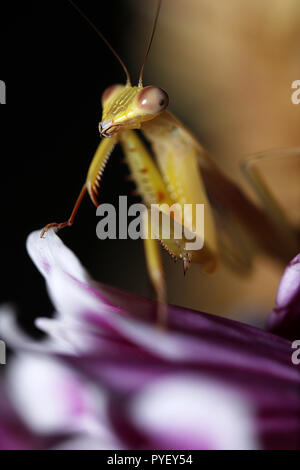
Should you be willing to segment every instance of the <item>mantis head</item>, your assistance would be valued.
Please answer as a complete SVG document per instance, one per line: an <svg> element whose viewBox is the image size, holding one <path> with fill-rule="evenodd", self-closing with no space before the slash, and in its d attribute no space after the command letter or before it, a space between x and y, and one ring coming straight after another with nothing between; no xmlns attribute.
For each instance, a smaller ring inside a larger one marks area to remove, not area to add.
<svg viewBox="0 0 300 470"><path fill-rule="evenodd" d="M140 128L142 123L152 119L165 110L168 105L169 101L167 93L159 87L151 86L144 87L140 86L120 85L113 85L106 89L102 96L102 103L103 109L102 120L99 125L100 134L104 137L111 137L122 130L132 129L136 129Z"/></svg>
<svg viewBox="0 0 300 470"><path fill-rule="evenodd" d="M155 16L152 29L143 63L140 70L138 86L131 86L130 76L126 66L115 50L99 29L95 25L82 11L73 0L68 0L78 12L88 23L109 48L124 70L127 80L126 85L113 85L106 89L102 96L102 103L103 109L102 120L99 125L99 130L102 137L112 137L122 130L140 128L143 122L154 118L168 106L169 99L167 93L159 87L151 86L143 87L142 81L144 68L152 43L160 11L162 0L158 0Z"/></svg>

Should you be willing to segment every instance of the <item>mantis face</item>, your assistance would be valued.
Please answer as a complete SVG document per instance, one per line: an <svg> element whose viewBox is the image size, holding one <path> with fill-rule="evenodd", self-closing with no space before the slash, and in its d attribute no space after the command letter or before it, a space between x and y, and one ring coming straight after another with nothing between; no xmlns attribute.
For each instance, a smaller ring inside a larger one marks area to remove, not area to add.
<svg viewBox="0 0 300 470"><path fill-rule="evenodd" d="M102 103L103 109L102 120L99 125L99 130L102 137L112 137L122 130L139 129L142 123L152 119L165 110L168 105L169 101L167 93L159 87L151 86L144 87L140 86L118 85L114 85L105 90L102 96Z"/></svg>

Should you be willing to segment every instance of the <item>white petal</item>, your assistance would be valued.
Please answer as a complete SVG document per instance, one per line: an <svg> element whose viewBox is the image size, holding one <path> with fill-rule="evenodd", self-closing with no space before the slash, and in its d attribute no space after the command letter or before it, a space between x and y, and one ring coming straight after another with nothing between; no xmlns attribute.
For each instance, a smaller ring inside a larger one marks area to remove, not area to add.
<svg viewBox="0 0 300 470"><path fill-rule="evenodd" d="M40 271L46 279L48 291L57 313L57 320L61 320L63 324L67 321L69 326L73 320L80 334L80 322L86 323L84 316L88 313L93 313L100 317L111 319L114 315L116 309L108 304L104 296L101 296L101 291L94 287L95 282L90 277L73 252L67 248L53 230L49 230L43 239L40 238L40 230L30 234L27 240L27 249L32 259ZM50 323L46 326L49 327Z"/></svg>
<svg viewBox="0 0 300 470"><path fill-rule="evenodd" d="M32 339L23 332L19 327L16 320L16 315L14 309L9 305L2 305L0 308L0 337L11 347L17 349L21 349L26 350L32 352L58 352L62 351L58 343L48 339L38 342Z"/></svg>
<svg viewBox="0 0 300 470"><path fill-rule="evenodd" d="M215 383L207 379L189 375L178 375L163 379L147 387L138 394L132 402L130 410L133 421L138 425L142 432L146 433L155 444L155 439L158 445L169 448L194 449L255 449L259 447L255 439L253 412L248 402L236 393L229 390L219 383Z"/></svg>
<svg viewBox="0 0 300 470"><path fill-rule="evenodd" d="M17 411L29 428L38 433L58 433L82 431L101 435L103 431L102 419L106 414L106 395L99 390L96 394L88 384L83 382L69 369L57 360L43 356L40 357L23 353L11 360L7 373L7 381L10 398Z"/></svg>
<svg viewBox="0 0 300 470"><path fill-rule="evenodd" d="M86 282L89 278L88 274L72 251L67 248L56 234L54 230L51 229L45 234L44 238L40 238L41 231L40 230L33 232L28 236L26 245L29 253L38 268L45 277L50 274L53 267L66 271L66 272L82 282Z"/></svg>

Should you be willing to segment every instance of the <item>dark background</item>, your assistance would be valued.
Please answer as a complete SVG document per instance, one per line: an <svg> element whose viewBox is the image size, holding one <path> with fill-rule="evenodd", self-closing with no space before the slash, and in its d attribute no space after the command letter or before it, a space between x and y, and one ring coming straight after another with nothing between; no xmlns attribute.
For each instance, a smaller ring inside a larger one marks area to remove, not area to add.
<svg viewBox="0 0 300 470"><path fill-rule="evenodd" d="M99 142L98 124L101 118L101 95L107 86L124 80L124 74L120 66L102 41L66 0L47 2L10 2L9 6L1 6L1 67L0 79L6 81L7 95L7 104L0 107L1 201L1 302L11 302L17 307L20 322L26 327L30 327L34 317L51 314L52 310L44 285L44 281L29 258L25 248L26 237L32 230L41 229L47 222L62 221L68 217L85 178L93 154ZM86 197L73 227L59 233L62 238L76 253L94 277L100 281L142 293L151 294L144 264L142 243L132 241L99 241L95 234L97 221L95 209L90 200ZM126 59L126 30L131 27L129 10L125 1L83 1L77 0L78 4ZM117 203L119 194L131 195L133 187L124 181L128 170L121 162L121 153L118 149L113 155L107 168L102 183L100 201Z"/></svg>

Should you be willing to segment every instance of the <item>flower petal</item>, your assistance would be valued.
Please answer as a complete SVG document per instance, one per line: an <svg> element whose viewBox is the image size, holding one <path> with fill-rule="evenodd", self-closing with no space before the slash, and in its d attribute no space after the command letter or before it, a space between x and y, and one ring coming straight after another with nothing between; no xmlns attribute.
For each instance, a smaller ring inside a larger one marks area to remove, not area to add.
<svg viewBox="0 0 300 470"><path fill-rule="evenodd" d="M292 340L300 338L300 254L298 254L288 265L284 273L278 288L275 308L271 313L268 320L268 329L275 333Z"/></svg>
<svg viewBox="0 0 300 470"><path fill-rule="evenodd" d="M17 450L40 449L44 448L46 442L38 436L34 435L31 430L26 427L16 412L9 399L4 379L1 376L0 385L0 394L1 398L0 403L0 450Z"/></svg>
<svg viewBox="0 0 300 470"><path fill-rule="evenodd" d="M53 231L42 241L38 232L28 238L28 251L45 277L49 292L57 312L55 319L38 319L37 324L55 340L68 344L69 348L61 358L68 366L81 373L100 388L104 386L120 403L126 394L136 394L152 385L153 381L165 379L171 374L193 373L199 381L205 373L206 379L222 385L215 385L217 391L228 387L252 405L255 409L257 432L264 448L281 448L298 448L293 437L300 429L300 400L299 393L300 379L299 372L291 362L291 342L272 334L231 320L172 306L168 306L168 331L162 332L158 331L155 324L156 303L97 283L91 279L75 257Z"/></svg>
<svg viewBox="0 0 300 470"><path fill-rule="evenodd" d="M134 424L147 439L152 448L169 449L196 449L223 450L234 449L238 450L245 449L258 449L259 445L255 437L255 415L249 403L239 395L217 383L208 380L204 377L184 374L180 375L172 375L153 383L136 394L130 401L128 413Z"/></svg>
<svg viewBox="0 0 300 470"><path fill-rule="evenodd" d="M93 387L79 378L77 374L53 357L31 355L22 353L11 360L7 373L7 386L10 400L28 428L37 433L46 435L57 434L65 434L83 432L96 435L101 442L101 434L106 435L106 427L103 423L106 412L106 395L98 388L96 394Z"/></svg>
<svg viewBox="0 0 300 470"><path fill-rule="evenodd" d="M8 305L2 305L0 308L0 335L7 343L12 348L25 351L39 353L66 353L73 350L65 340L60 340L59 335L50 335L45 339L38 342L26 335L19 327L16 318L16 313L12 306Z"/></svg>

